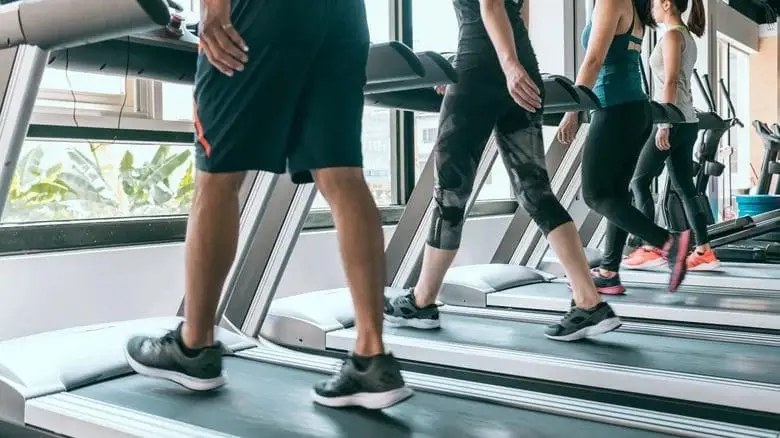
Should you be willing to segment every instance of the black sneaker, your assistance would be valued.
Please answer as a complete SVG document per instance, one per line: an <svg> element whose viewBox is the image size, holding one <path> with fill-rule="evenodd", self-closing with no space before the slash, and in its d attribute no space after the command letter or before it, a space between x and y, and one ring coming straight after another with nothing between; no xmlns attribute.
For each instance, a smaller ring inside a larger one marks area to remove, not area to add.
<svg viewBox="0 0 780 438"><path fill-rule="evenodd" d="M358 357L352 354L344 360L339 372L329 379L316 384L313 391L313 398L316 403L330 407L350 407L357 406L374 410L387 408L405 400L413 395L412 389L406 386L400 372L400 366L391 353L368 357Z"/></svg>
<svg viewBox="0 0 780 438"><path fill-rule="evenodd" d="M591 274L595 285L599 293L606 295L619 295L624 294L626 290L621 282L619 273L617 273L611 277L605 277L601 275L599 267L591 270Z"/></svg>
<svg viewBox="0 0 780 438"><path fill-rule="evenodd" d="M391 299L385 297L384 318L389 324L400 327L404 326L422 329L434 329L440 327L439 310L436 304L429 305L422 308L416 306L413 290L409 289L407 293L395 297Z"/></svg>
<svg viewBox="0 0 780 438"><path fill-rule="evenodd" d="M126 358L132 369L139 374L150 377L166 379L179 384L190 390L201 391L213 390L224 385L226 381L222 368L222 360L223 348L221 343L188 353L183 350L180 334L181 323L178 328L158 338L145 336L136 336L129 340L126 347Z"/></svg>
<svg viewBox="0 0 780 438"><path fill-rule="evenodd" d="M668 289L671 292L675 292L683 281L687 272L687 259L690 240L690 229L677 234L673 234L670 242L665 249L667 253L667 257L668 265L671 271Z"/></svg>
<svg viewBox="0 0 780 438"><path fill-rule="evenodd" d="M558 324L549 326L545 332L545 336L553 340L566 341L571 341L583 339L583 338L596 336L613 331L620 327L622 323L620 319L606 302L602 302L590 309L583 309L575 306L572 301L572 307L566 314Z"/></svg>

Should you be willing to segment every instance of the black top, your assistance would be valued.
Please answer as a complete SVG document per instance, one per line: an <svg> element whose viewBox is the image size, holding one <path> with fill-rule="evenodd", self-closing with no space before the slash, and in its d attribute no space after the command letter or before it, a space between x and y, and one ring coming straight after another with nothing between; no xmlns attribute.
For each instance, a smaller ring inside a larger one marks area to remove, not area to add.
<svg viewBox="0 0 780 438"><path fill-rule="evenodd" d="M473 23L481 21L479 0L453 0L456 12L460 25ZM510 19L513 23L519 20L520 11L525 0L505 0L504 2Z"/></svg>

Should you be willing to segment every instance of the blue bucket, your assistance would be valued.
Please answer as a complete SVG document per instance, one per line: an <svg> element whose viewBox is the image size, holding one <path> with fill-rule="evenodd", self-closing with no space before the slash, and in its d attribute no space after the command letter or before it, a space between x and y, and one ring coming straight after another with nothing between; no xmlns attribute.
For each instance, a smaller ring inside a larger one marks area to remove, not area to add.
<svg viewBox="0 0 780 438"><path fill-rule="evenodd" d="M773 210L780 209L780 195L738 195L736 198L738 216L754 216L759 214L768 212Z"/></svg>

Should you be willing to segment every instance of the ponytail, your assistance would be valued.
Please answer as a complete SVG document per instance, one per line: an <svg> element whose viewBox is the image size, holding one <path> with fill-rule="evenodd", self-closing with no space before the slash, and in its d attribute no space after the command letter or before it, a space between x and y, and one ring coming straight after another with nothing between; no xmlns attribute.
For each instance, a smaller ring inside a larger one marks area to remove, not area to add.
<svg viewBox="0 0 780 438"><path fill-rule="evenodd" d="M652 0L633 0L633 4L636 9L638 17L643 26L653 28L657 26L652 14Z"/></svg>
<svg viewBox="0 0 780 438"><path fill-rule="evenodd" d="M699 37L703 36L705 31L706 15L704 7L703 0L692 0L691 10L687 26L690 32Z"/></svg>

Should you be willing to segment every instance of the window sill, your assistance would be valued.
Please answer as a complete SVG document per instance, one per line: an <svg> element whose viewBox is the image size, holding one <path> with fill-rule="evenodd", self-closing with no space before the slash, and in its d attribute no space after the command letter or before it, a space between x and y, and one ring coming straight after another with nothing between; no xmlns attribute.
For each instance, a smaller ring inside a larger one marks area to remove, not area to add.
<svg viewBox="0 0 780 438"><path fill-rule="evenodd" d="M146 245L183 242L185 237L187 218L183 216L165 216L159 217L126 218L86 221L49 222L0 225L0 255L13 255L137 245ZM517 206L517 202L506 200L477 202L471 211L470 218L513 214ZM333 229L332 215L326 209L310 212L303 227L304 231ZM388 206L380 209L384 226L391 226L397 224L403 212L403 206Z"/></svg>

